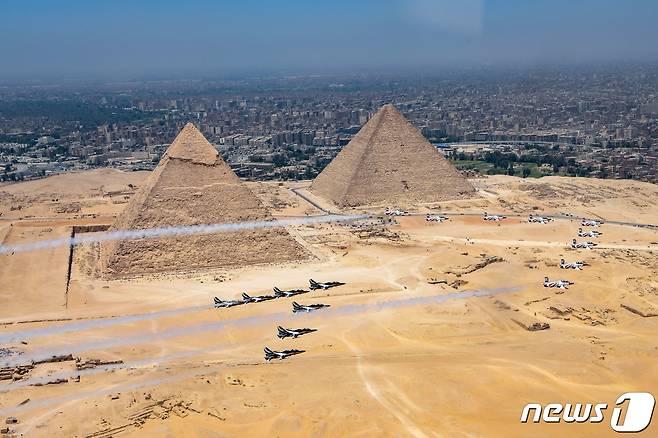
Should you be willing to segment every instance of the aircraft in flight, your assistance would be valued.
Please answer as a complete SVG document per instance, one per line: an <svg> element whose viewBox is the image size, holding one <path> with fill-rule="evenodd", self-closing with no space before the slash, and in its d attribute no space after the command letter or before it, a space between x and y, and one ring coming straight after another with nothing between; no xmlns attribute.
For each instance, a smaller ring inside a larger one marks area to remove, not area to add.
<svg viewBox="0 0 658 438"><path fill-rule="evenodd" d="M256 303L274 299L277 297L274 295L268 295L256 296L254 297L250 296L245 292L242 293L243 302L246 303Z"/></svg>
<svg viewBox="0 0 658 438"><path fill-rule="evenodd" d="M507 216L497 215L491 215L485 212L484 215L484 220L487 221L500 221L507 218L505 217Z"/></svg>
<svg viewBox="0 0 658 438"><path fill-rule="evenodd" d="M275 296L280 298L283 297L291 297L296 295L303 294L308 292L309 291L300 289L286 290L282 290L277 287L274 287L273 290L275 294Z"/></svg>
<svg viewBox="0 0 658 438"><path fill-rule="evenodd" d="M287 329L277 325L277 336L282 339L289 337L296 338L302 335L310 333L317 331L317 329L308 328L292 329Z"/></svg>
<svg viewBox="0 0 658 438"><path fill-rule="evenodd" d="M593 249L598 244L591 242L577 242L576 239L573 239L571 244L571 248L576 249Z"/></svg>
<svg viewBox="0 0 658 438"><path fill-rule="evenodd" d="M581 228L579 228L578 231L578 236L581 237L591 237L595 238L598 237L604 233L595 230L591 230L586 232Z"/></svg>
<svg viewBox="0 0 658 438"><path fill-rule="evenodd" d="M603 224L603 222L601 221L585 219L582 219L581 224L581 226L590 226L597 227Z"/></svg>
<svg viewBox="0 0 658 438"><path fill-rule="evenodd" d="M335 287L340 286L345 284L346 283L334 281L330 282L317 282L312 279L309 280L311 290L316 290L320 289L324 290Z"/></svg>
<svg viewBox="0 0 658 438"><path fill-rule="evenodd" d="M546 224L553 220L552 218L539 216L535 216L531 214L530 213L528 220L529 223L535 223Z"/></svg>
<svg viewBox="0 0 658 438"><path fill-rule="evenodd" d="M437 222L441 223L449 219L447 216L427 214L426 217L426 221L431 222Z"/></svg>
<svg viewBox="0 0 658 438"><path fill-rule="evenodd" d="M293 309L293 313L297 313L310 312L326 307L330 307L330 305L325 304L321 304L301 305L297 302L293 302L292 305Z"/></svg>
<svg viewBox="0 0 658 438"><path fill-rule="evenodd" d="M568 289L568 285L573 285L574 283L567 280L558 280L552 281L547 277L544 278L544 284L543 282L544 287L551 288Z"/></svg>
<svg viewBox="0 0 658 438"><path fill-rule="evenodd" d="M582 270L583 266L587 266L587 262L580 261L568 263L565 262L565 259L561 259L559 265L561 269L567 269Z"/></svg>
<svg viewBox="0 0 658 438"><path fill-rule="evenodd" d="M397 209L392 210L388 208L385 210L385 214L389 216L405 216L409 215L409 213L405 211Z"/></svg>
<svg viewBox="0 0 658 438"><path fill-rule="evenodd" d="M222 300L217 297L214 297L214 307L217 308L226 308L244 304L242 301L234 300Z"/></svg>
<svg viewBox="0 0 658 438"><path fill-rule="evenodd" d="M282 360L290 356L303 353L306 351L294 349L279 351L274 351L265 346L264 350L265 356L265 360L270 361L276 359Z"/></svg>

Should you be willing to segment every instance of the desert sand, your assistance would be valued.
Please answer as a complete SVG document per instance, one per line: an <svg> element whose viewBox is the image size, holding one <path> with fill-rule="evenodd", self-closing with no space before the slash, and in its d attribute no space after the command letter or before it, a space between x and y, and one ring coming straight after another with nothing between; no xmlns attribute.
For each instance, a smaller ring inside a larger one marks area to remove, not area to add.
<svg viewBox="0 0 658 438"><path fill-rule="evenodd" d="M68 247L0 255L0 360L12 368L0 372L0 409L1 428L8 427L10 436L42 437L177 436L416 436L613 436L608 417L600 424L520 424L519 417L525 403L607 403L612 406L621 393L635 391L658 393L658 257L658 229L631 225L658 223L658 187L647 183L552 177L535 180L500 176L470 181L478 192L470 199L406 206L418 215L399 217L383 226L377 220L346 224L320 224L289 227L288 231L312 256L311 260L112 279L99 279L95 245L75 246L68 274ZM0 242L10 245L69 235L75 225L84 233L111 224L148 175L104 170L55 177L0 187ZM247 183L274 218L302 217L325 214L309 200L308 183ZM305 315L292 315L290 298L213 310L212 298L237 299L244 290L252 295L271 294L272 287L307 288L309 279L344 281L347 285L294 297L302 304L325 303L333 307ZM561 212L605 220L599 239L596 250L572 250L568 246L581 221L562 217L545 225L527 223L527 214L557 215ZM282 361L265 362L261 352L266 345L275 350L298 348L307 352ZM317 332L284 341L276 338L276 326L318 328ZM576 282L566 290L543 288L543 276ZM587 261L583 271L564 271L558 267L559 259ZM499 224L482 221L483 211L509 216ZM426 211L450 215L444 223L425 222ZM642 435L655 436L658 432L655 420ZM62 356L59 362L37 363L53 355ZM363 207L342 212L383 212ZM469 291L484 291L488 296L470 296ZM12 416L17 423L4 424Z"/></svg>

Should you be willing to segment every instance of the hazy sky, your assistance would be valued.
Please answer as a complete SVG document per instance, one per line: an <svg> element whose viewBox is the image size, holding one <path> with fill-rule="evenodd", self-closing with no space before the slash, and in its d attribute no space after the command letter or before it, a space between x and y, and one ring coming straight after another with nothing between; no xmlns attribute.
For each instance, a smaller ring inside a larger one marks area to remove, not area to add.
<svg viewBox="0 0 658 438"><path fill-rule="evenodd" d="M458 65L507 65L658 60L658 0L234 0L0 0L0 79L41 78L133 78L195 75L218 76L239 73L272 72L344 72L447 67Z"/></svg>

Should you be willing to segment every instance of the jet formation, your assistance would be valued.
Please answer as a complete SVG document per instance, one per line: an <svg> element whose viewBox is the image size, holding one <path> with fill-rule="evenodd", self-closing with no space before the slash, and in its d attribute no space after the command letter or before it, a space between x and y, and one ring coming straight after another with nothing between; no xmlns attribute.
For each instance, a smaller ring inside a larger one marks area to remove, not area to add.
<svg viewBox="0 0 658 438"><path fill-rule="evenodd" d="M223 300L214 296L214 308L225 308L252 303L256 303L308 293L314 290L325 290L344 285L347 283L337 281L319 282L309 278L309 290L300 289L282 290L277 287L273 287L274 295L269 295L251 296L245 292L242 293L242 300ZM317 331L315 328L285 328L279 325L277 328L277 337L281 339L290 338L295 339L303 335ZM277 351L264 347L265 361L270 361L274 359L282 360L294 355L300 354L305 352L305 350L292 349ZM331 306L327 304L316 304L302 305L296 302L292 302L292 313L306 313Z"/></svg>

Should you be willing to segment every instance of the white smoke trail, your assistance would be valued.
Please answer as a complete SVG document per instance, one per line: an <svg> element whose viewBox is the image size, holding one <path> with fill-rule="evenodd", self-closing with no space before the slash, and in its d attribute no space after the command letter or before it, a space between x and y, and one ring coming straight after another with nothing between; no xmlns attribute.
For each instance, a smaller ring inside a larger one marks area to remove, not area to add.
<svg viewBox="0 0 658 438"><path fill-rule="evenodd" d="M173 328L159 332L140 335L131 337L117 338L58 347L52 347L6 358L2 366L13 366L51 358L58 355L75 354L86 351L95 350L102 350L129 345L149 343L177 337L194 335L210 331L269 323L281 323L303 318L323 318L348 315L358 313L400 308L424 304L435 304L454 299L462 299L476 297L491 296L514 291L518 288L500 288L500 289L468 291L444 295L437 295L417 297L373 303L355 304L323 309L313 313L293 314L286 312L281 312L252 316L231 320L216 321L190 326Z"/></svg>
<svg viewBox="0 0 658 438"><path fill-rule="evenodd" d="M44 240L23 244L0 246L0 254L41 250L56 247L108 241L166 237L184 235L203 234L226 233L268 228L272 228L320 223L350 221L368 218L370 215L326 215L320 216L289 219L232 223L200 224L202 225L162 227L149 229L127 230L122 230L106 232L92 233L82 236L77 236L70 238L64 238Z"/></svg>

